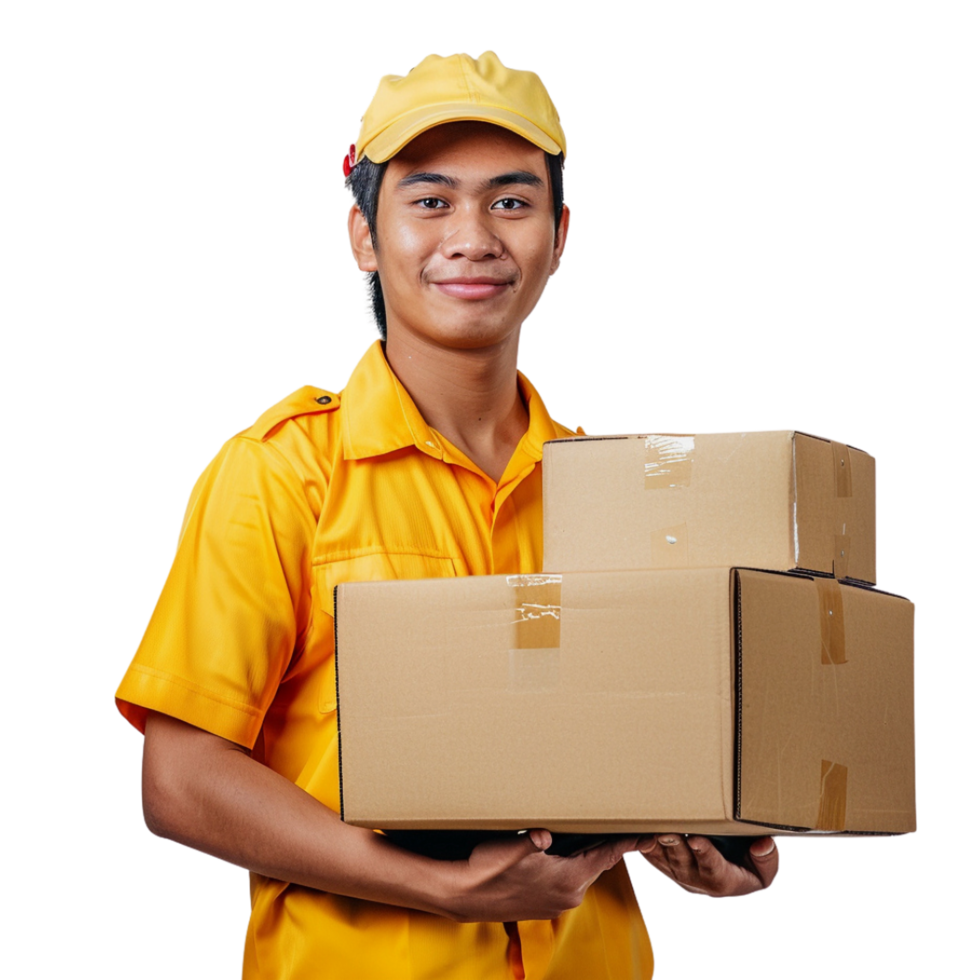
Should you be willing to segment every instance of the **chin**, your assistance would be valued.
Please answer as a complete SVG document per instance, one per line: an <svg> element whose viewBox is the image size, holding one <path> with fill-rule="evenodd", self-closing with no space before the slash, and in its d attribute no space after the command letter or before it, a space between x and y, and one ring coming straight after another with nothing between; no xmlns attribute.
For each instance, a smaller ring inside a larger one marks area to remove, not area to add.
<svg viewBox="0 0 980 980"><path fill-rule="evenodd" d="M441 317L435 324L431 320L424 329L416 331L430 341L445 346L460 349L475 349L499 345L509 339L520 328L511 322L502 322L498 319L489 320L475 316L450 319Z"/></svg>

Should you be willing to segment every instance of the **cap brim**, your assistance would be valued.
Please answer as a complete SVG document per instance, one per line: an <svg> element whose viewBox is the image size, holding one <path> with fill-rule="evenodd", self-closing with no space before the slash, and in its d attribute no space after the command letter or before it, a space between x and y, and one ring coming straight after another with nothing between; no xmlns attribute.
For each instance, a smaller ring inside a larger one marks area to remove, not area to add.
<svg viewBox="0 0 980 980"><path fill-rule="evenodd" d="M359 149L358 160L364 155L374 163L381 163L391 159L416 137L427 130L446 123L461 121L481 121L500 126L522 137L549 154L555 155L564 152L561 146L537 126L522 116L504 108L466 103L457 103L423 108L405 115L384 130Z"/></svg>

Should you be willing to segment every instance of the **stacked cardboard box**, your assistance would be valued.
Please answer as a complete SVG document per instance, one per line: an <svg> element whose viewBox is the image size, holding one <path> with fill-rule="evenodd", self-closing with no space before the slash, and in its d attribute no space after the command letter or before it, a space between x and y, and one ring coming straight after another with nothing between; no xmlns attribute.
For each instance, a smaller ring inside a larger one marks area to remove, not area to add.
<svg viewBox="0 0 980 980"><path fill-rule="evenodd" d="M912 709L912 604L875 589L874 459L852 447L791 432L724 435L581 438L546 444L544 463L545 570L542 574L341 585L335 594L343 819L365 826L421 829L517 829L534 826L569 832L896 833L915 829Z"/></svg>

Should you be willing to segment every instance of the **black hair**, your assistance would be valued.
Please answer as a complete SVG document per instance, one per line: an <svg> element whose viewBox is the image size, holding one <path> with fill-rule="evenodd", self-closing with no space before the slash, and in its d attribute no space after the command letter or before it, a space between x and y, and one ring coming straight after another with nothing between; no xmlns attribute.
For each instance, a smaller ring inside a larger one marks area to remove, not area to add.
<svg viewBox="0 0 980 980"><path fill-rule="evenodd" d="M380 188L388 162L378 164L364 157L350 171L345 181L367 223L373 245L377 247L377 211ZM552 155L546 153L545 157L550 177L556 234L560 223L563 209L563 154ZM386 340L387 326L384 302L379 273L375 271L367 274L372 311L382 339Z"/></svg>
<svg viewBox="0 0 980 980"><path fill-rule="evenodd" d="M346 186L351 190L357 206L366 220L370 233L372 244L377 247L377 209L381 183L387 167L387 161L378 165L364 156L350 171L345 180ZM387 327L385 309L379 273L375 271L367 274L372 311L382 339L386 340Z"/></svg>

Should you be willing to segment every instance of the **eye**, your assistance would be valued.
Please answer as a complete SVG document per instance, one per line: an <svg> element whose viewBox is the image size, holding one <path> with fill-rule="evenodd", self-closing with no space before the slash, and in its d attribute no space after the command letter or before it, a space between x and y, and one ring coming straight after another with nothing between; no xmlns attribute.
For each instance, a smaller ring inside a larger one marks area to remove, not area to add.
<svg viewBox="0 0 980 980"><path fill-rule="evenodd" d="M425 210L434 210L447 207L449 206L442 200L436 197L427 197L417 201L416 204Z"/></svg>
<svg viewBox="0 0 980 980"><path fill-rule="evenodd" d="M516 198L507 197L497 201L490 207L493 209L511 211L522 209L528 206L526 202Z"/></svg>

